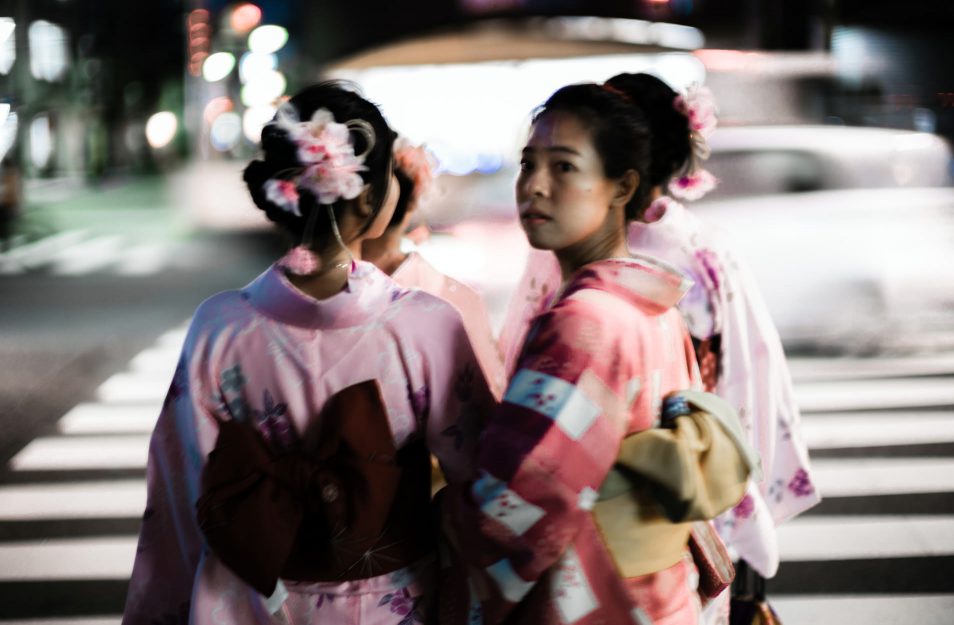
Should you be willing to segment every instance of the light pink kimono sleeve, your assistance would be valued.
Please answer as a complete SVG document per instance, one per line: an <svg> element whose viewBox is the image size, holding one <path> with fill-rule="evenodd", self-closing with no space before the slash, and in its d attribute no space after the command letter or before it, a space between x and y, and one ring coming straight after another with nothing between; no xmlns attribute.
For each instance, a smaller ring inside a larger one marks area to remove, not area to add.
<svg viewBox="0 0 954 625"><path fill-rule="evenodd" d="M437 458L448 482L461 482L473 476L475 447L484 422L496 407L496 402L485 377L459 312L449 303L419 291L414 296L429 302L426 327L419 327L412 350L422 358L423 380L415 381L415 371L410 371L413 385L412 402L415 406L415 411L425 419L427 444L432 454Z"/></svg>
<svg viewBox="0 0 954 625"><path fill-rule="evenodd" d="M201 399L213 395L190 371L195 371L184 352L176 371L151 439L147 469L147 500L123 617L123 625L156 622L186 622L189 617L194 582L203 550L203 540L194 518L194 507L198 494L204 457L212 443L217 429L208 405Z"/></svg>

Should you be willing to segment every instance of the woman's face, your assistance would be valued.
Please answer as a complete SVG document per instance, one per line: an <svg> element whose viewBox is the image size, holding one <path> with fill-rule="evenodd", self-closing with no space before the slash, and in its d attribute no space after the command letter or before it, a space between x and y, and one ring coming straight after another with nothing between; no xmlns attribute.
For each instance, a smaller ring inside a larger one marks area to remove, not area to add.
<svg viewBox="0 0 954 625"><path fill-rule="evenodd" d="M590 131L576 115L562 111L554 111L542 115L532 127L528 142L522 153L521 170L516 183L516 196L521 224L531 245L536 248L558 251L575 246L586 246L589 241L621 233L622 227L619 214L610 208L617 194L618 182L605 177L602 161L593 144Z"/></svg>

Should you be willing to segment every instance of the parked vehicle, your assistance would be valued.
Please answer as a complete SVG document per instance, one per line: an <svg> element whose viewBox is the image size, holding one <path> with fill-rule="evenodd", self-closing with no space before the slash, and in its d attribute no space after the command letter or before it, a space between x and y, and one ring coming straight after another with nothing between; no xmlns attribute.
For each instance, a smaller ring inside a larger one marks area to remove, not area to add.
<svg viewBox="0 0 954 625"><path fill-rule="evenodd" d="M944 337L954 329L954 190L949 185L950 149L942 139L928 134L867 128L819 127L721 128L712 138L711 170L721 179L720 189L692 207L702 219L722 231L753 271L787 348L821 348L858 353L923 346L922 336Z"/></svg>

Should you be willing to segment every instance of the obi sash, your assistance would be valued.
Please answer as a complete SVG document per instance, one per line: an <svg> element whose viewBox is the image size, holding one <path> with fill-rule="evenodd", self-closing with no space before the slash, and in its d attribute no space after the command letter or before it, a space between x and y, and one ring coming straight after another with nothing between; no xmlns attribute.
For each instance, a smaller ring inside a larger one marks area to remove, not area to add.
<svg viewBox="0 0 954 625"><path fill-rule="evenodd" d="M320 427L315 448L278 452L270 448L255 426L242 420L220 420L217 440L202 473L202 493L196 504L199 526L211 550L239 577L265 596L272 594L279 578L295 581L344 581L369 578L403 568L434 550L436 533L430 512L430 459L425 443L420 439L396 450L378 384L372 379L344 389L330 399L317 422Z"/></svg>

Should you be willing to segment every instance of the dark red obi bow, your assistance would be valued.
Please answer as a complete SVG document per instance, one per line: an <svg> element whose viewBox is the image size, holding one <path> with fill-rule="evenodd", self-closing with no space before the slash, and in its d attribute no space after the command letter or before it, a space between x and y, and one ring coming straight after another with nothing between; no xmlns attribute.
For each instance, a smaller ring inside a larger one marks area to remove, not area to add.
<svg viewBox="0 0 954 625"><path fill-rule="evenodd" d="M232 571L263 595L273 594L278 578L309 581L340 581L368 578L407 566L434 548L434 534L430 521L430 464L426 446L421 440L396 450L377 381L369 380L344 389L330 399L315 425L318 435L304 437L306 451L277 452L271 449L254 425L236 420L219 420L219 434L202 473L202 493L196 504L198 523L210 548Z"/></svg>

